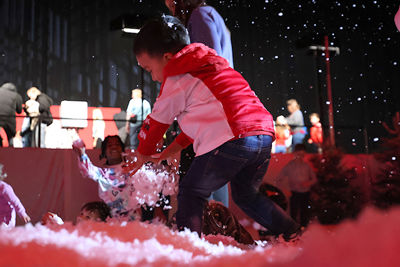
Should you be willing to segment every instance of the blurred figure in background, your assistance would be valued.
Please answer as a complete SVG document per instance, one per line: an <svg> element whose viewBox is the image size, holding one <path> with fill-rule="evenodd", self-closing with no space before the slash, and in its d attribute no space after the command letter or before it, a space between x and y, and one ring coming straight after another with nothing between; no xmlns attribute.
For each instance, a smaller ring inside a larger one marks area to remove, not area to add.
<svg viewBox="0 0 400 267"><path fill-rule="evenodd" d="M95 109L94 109L92 113L93 121L92 133L93 141L93 148L101 148L102 141L104 140L105 124L104 120L103 119L103 115L101 109L97 108Z"/></svg>
<svg viewBox="0 0 400 267"><path fill-rule="evenodd" d="M13 139L16 133L16 122L15 113L22 113L22 105L23 101L21 95L17 94L17 89L15 85L11 83L4 83L0 88L0 128L3 128L7 136L9 146L13 146ZM1 136L0 138L0 147L3 146Z"/></svg>
<svg viewBox="0 0 400 267"><path fill-rule="evenodd" d="M290 192L285 192L290 198L290 216L304 227L308 225L311 216L310 195L310 190L313 184L317 182L316 175L311 167L304 159L306 149L304 144L296 144L294 152L294 157L288 164L284 166L276 179L277 186L282 189L286 179L287 180Z"/></svg>
<svg viewBox="0 0 400 267"><path fill-rule="evenodd" d="M151 113L151 107L150 103L146 100L142 98L142 90L137 88L132 90L132 98L129 102L126 112L126 132L129 133L130 146L132 149L136 149L139 143L138 138L138 134L143 122L147 115Z"/></svg>
<svg viewBox="0 0 400 267"><path fill-rule="evenodd" d="M45 138L46 130L47 126L51 124L53 120L50 110L50 106L53 104L53 100L47 95L43 93L36 87L32 87L26 91L29 99L26 103L25 111L30 118L29 123L25 120L22 128L21 135L23 138L23 147L38 147L45 148ZM37 115L37 112L35 108L37 106L36 101L39 105L39 118ZM38 117L40 121L35 121ZM31 111L31 113L28 112Z"/></svg>
<svg viewBox="0 0 400 267"><path fill-rule="evenodd" d="M310 147L310 152L315 153L322 153L323 133L322 125L320 122L320 118L318 114L317 113L313 113L309 116L312 126L310 129L310 138L308 139L308 143Z"/></svg>
<svg viewBox="0 0 400 267"><path fill-rule="evenodd" d="M275 138L276 136L275 143L275 153L285 153L287 152L288 142L287 142L291 136L290 132L290 128L288 124L287 123L286 118L282 116L278 116L276 120L275 127Z"/></svg>
<svg viewBox="0 0 400 267"><path fill-rule="evenodd" d="M306 129L304 125L304 120L303 115L300 109L300 105L298 104L297 100L293 99L289 99L287 102L287 110L288 110L290 114L286 119L288 124L291 128L292 134L292 139L291 152L294 151L295 146L298 144L302 144L304 140L306 133Z"/></svg>
<svg viewBox="0 0 400 267"><path fill-rule="evenodd" d="M12 187L8 184L3 181L7 176L7 174L3 172L3 166L4 165L0 164L0 227L4 227L9 228L14 227L16 223L16 212L20 218L24 220L25 224L31 220L26 211L24 207L19 199L15 194Z"/></svg>

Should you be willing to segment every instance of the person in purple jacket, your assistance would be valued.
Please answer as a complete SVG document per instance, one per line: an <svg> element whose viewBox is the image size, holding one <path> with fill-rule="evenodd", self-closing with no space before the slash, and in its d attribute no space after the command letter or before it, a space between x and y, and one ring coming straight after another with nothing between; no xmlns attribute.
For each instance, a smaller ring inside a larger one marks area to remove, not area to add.
<svg viewBox="0 0 400 267"><path fill-rule="evenodd" d="M206 5L205 0L165 0L165 4L172 15L176 17L184 24L188 31L191 43L202 43L215 50L219 56L223 57L229 62L229 66L233 68L233 57L230 33L225 24L224 20L218 12L211 6ZM189 167L195 156L192 144L181 152L181 162L180 173L182 178L186 174ZM210 199L221 202L224 206L229 207L229 197L228 186L227 184L211 194Z"/></svg>
<svg viewBox="0 0 400 267"><path fill-rule="evenodd" d="M10 228L15 226L16 222L16 217L15 212L19 215L21 219L23 219L25 223L29 222L31 219L27 214L24 207L19 199L15 194L11 186L3 181L8 175L2 172L3 166L4 165L0 164L0 226Z"/></svg>

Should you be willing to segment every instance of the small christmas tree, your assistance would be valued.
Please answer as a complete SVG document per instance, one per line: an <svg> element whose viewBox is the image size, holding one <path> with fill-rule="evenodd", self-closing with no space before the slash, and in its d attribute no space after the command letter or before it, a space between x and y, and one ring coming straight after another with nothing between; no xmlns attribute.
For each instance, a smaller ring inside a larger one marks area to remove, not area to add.
<svg viewBox="0 0 400 267"><path fill-rule="evenodd" d="M353 169L344 169L340 164L344 154L339 150L333 147L325 149L323 154L314 156L310 159L315 168L318 181L312 188L311 195L312 209L314 216L316 216L321 224L336 224L347 218L353 218L359 214L364 202L364 198L358 188L352 185L351 181L356 178L356 171Z"/></svg>
<svg viewBox="0 0 400 267"><path fill-rule="evenodd" d="M378 175L375 179L372 184L371 199L373 204L378 207L384 209L400 204L400 114L398 111L392 120L393 126L392 130L386 123L382 123L384 127L393 138L382 139L384 140L383 146L385 150L381 153L376 155L376 159L383 164L383 167Z"/></svg>

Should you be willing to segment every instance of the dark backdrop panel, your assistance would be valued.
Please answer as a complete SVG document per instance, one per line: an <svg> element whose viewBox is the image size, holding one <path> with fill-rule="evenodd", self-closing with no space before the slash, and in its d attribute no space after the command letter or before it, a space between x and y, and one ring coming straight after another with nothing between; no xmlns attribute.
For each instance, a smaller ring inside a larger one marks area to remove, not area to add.
<svg viewBox="0 0 400 267"><path fill-rule="evenodd" d="M340 54L331 54L331 69L335 128L337 145L351 153L373 151L379 148L381 138L388 136L381 125L382 121L390 121L395 112L400 110L400 77L399 73L400 57L398 51L400 34L395 27L393 19L398 7L396 1L365 1L354 3L345 0L333 1L281 1L209 0L209 4L217 8L224 18L232 36L235 68L247 79L253 89L267 108L274 116L287 115L285 100L295 97L300 103L308 124L308 115L313 112L321 113L323 125L327 126L326 66L323 52L313 53L308 45L322 45L324 36L328 36L332 47L340 47ZM162 1L156 0L96 0L70 0L60 1L38 0L0 0L0 82L11 81L16 83L21 94L25 95L25 90L34 85L50 95L58 105L62 100L87 100L90 106L106 106L126 108L130 97L130 89L143 86L145 98L154 103L160 85L151 81L151 77L141 71L132 52L133 36L110 30L110 21L125 13L134 13L150 16L167 11Z"/></svg>

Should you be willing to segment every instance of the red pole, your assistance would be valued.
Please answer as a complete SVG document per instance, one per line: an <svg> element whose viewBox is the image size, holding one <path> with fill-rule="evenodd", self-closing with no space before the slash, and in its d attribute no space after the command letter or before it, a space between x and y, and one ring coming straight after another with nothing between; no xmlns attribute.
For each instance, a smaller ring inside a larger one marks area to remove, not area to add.
<svg viewBox="0 0 400 267"><path fill-rule="evenodd" d="M325 46L325 50L326 70L326 77L327 89L328 105L329 109L328 113L329 123L329 132L330 144L331 146L335 146L335 136L334 127L333 112L332 91L331 83L330 64L329 47L329 43L328 36L324 36Z"/></svg>

